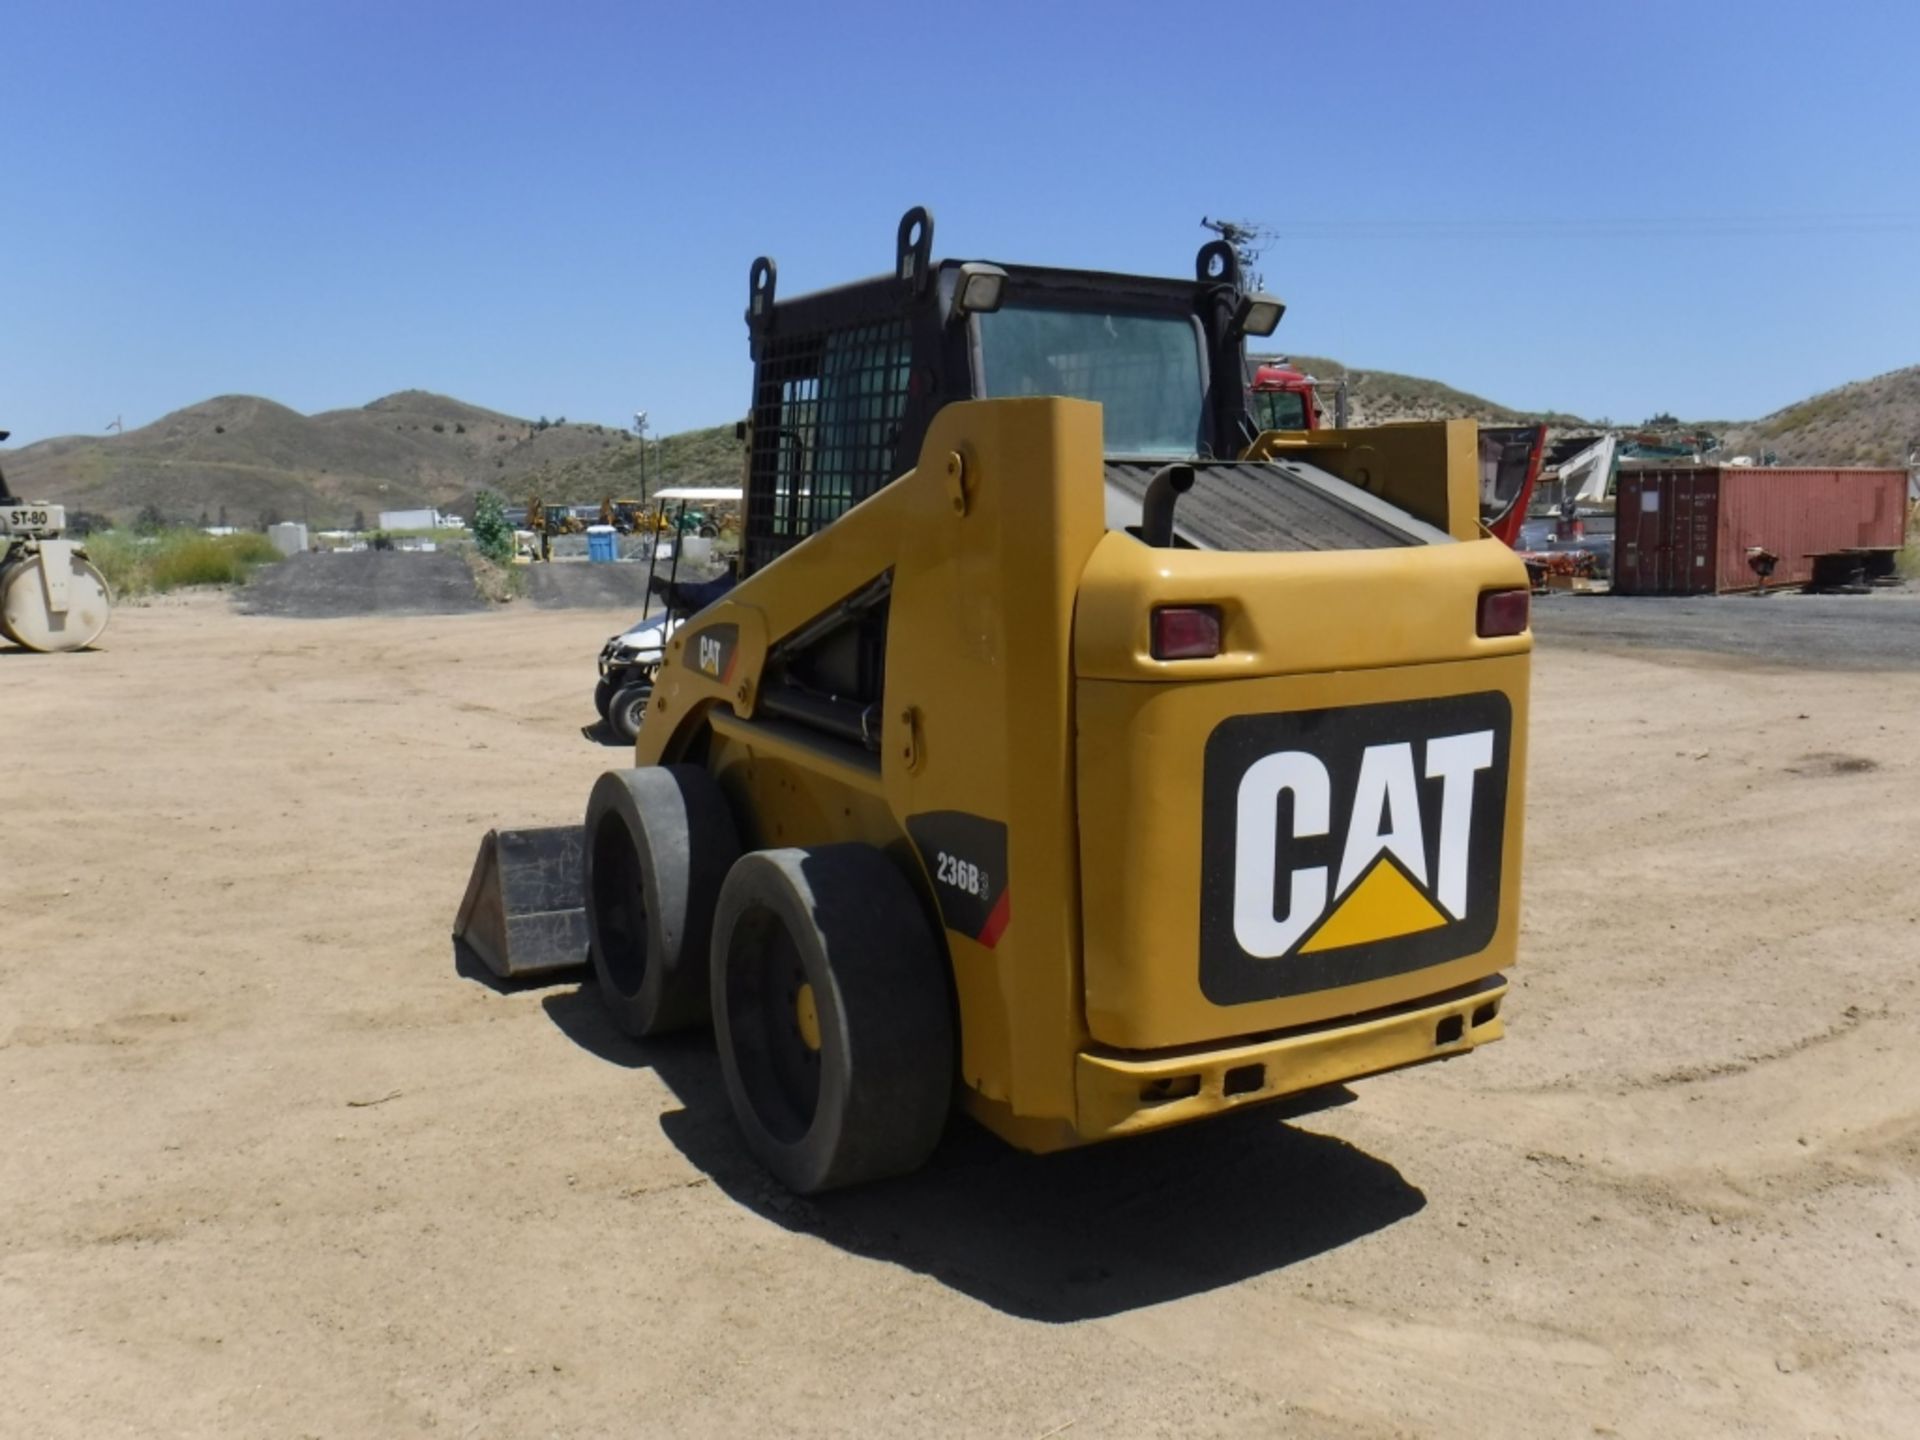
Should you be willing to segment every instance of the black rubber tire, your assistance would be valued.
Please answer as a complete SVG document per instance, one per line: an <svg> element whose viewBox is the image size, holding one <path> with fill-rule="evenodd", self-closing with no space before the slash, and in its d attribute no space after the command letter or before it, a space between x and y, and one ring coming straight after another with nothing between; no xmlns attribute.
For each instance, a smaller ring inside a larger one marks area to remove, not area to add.
<svg viewBox="0 0 1920 1440"><path fill-rule="evenodd" d="M909 1172L922 1164L940 1141L952 1104L956 1041L946 952L907 879L882 852L861 843L750 852L735 863L721 891L712 934L711 1005L724 1081L735 1117L752 1152L788 1189L807 1194ZM812 988L819 1047L811 1053L797 1022L794 996L801 979Z"/></svg>
<svg viewBox="0 0 1920 1440"><path fill-rule="evenodd" d="M609 718L611 701L618 688L616 677L611 674L600 678L596 683L594 693L594 702L597 713L604 722Z"/></svg>
<svg viewBox="0 0 1920 1440"><path fill-rule="evenodd" d="M617 736L629 743L634 743L652 697L653 685L649 682L639 682L621 686L611 698L607 712L607 722Z"/></svg>
<svg viewBox="0 0 1920 1440"><path fill-rule="evenodd" d="M586 811L583 880L591 959L602 1003L620 1031L637 1039L706 1023L709 1016L708 962L717 897L741 850L731 811L711 774L696 766L656 766L605 772L592 788Z"/></svg>

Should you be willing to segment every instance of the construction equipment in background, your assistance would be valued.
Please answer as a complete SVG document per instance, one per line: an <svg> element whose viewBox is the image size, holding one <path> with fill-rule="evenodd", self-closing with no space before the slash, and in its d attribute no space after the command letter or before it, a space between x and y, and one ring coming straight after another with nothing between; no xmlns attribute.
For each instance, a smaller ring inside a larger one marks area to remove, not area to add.
<svg viewBox="0 0 1920 1440"><path fill-rule="evenodd" d="M600 505L599 524L611 526L621 535L632 535L645 529L653 517L647 501L638 499L616 499L610 496L603 499Z"/></svg>
<svg viewBox="0 0 1920 1440"><path fill-rule="evenodd" d="M742 578L670 636L634 761L593 784L583 826L551 827L535 865L577 845L590 960L610 1018L634 1037L713 1024L729 1101L749 1148L787 1186L806 1193L914 1169L937 1144L955 1103L1015 1146L1038 1152L1134 1134L1469 1051L1498 1037L1517 936L1530 637L1525 567L1480 527L1477 430L1463 421L1258 436L1247 408L1244 338L1272 333L1282 306L1242 287L1232 247L1210 242L1187 280L933 259L931 216L917 209L901 219L891 276L781 300L771 259L752 265L747 316L755 372ZM464 919L507 941L493 968L516 975L582 956L551 916L516 931L515 851L492 835L477 859Z"/></svg>
<svg viewBox="0 0 1920 1440"><path fill-rule="evenodd" d="M1573 505L1602 505L1608 498L1618 469L1620 443L1614 435L1604 433L1558 462L1552 498L1557 508Z"/></svg>
<svg viewBox="0 0 1920 1440"><path fill-rule="evenodd" d="M573 507L565 505L546 505L538 496L528 498L525 527L538 538L539 551L536 558L542 561L551 560L551 539L556 536L585 533L588 524L574 512Z"/></svg>
<svg viewBox="0 0 1920 1440"><path fill-rule="evenodd" d="M64 507L42 501L26 502L14 496L0 472L0 637L33 651L56 652L82 649L96 642L108 623L112 604L110 588L80 542L62 539L66 526ZM9 438L9 432L0 431L0 443Z"/></svg>
<svg viewBox="0 0 1920 1440"><path fill-rule="evenodd" d="M1332 428L1346 428L1349 420L1349 381L1344 375L1326 383L1302 372L1286 357L1270 357L1256 364L1250 388L1250 409L1260 431L1319 430L1330 420ZM1322 388L1330 389L1332 402L1329 414L1323 414Z"/></svg>
<svg viewBox="0 0 1920 1440"><path fill-rule="evenodd" d="M1547 426L1543 424L1515 426L1480 426L1478 432L1480 483L1480 519L1490 533L1510 548L1516 548L1539 477L1546 444Z"/></svg>
<svg viewBox="0 0 1920 1440"><path fill-rule="evenodd" d="M1480 426L1481 519L1488 529L1510 547L1515 543L1540 471L1546 426ZM1323 392L1329 384L1304 373L1283 357L1271 357L1257 364L1249 390L1249 407L1260 432L1315 432L1327 428ZM1348 378L1343 375L1332 382L1332 429L1347 429L1349 412Z"/></svg>

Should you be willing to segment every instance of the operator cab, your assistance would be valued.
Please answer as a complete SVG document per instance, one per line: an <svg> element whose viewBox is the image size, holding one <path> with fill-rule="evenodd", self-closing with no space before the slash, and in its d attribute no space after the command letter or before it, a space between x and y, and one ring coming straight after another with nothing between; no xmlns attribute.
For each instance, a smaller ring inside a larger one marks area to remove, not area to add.
<svg viewBox="0 0 1920 1440"><path fill-rule="evenodd" d="M1384 501L1311 454L1241 459L1263 431L1310 428L1300 421L1279 426L1250 414L1246 337L1271 335L1286 307L1271 295L1242 291L1237 257L1223 240L1200 247L1191 280L932 258L933 217L916 207L898 225L894 274L789 299L777 298L777 267L765 256L753 262L747 317L755 373L741 574L749 576L915 466L931 418L949 402L1054 395L1101 404L1108 526L1140 536L1150 486L1170 464L1184 466L1171 526L1155 543L1205 549L1281 551L1444 544L1447 526Z"/></svg>
<svg viewBox="0 0 1920 1440"><path fill-rule="evenodd" d="M1251 397L1251 405L1254 422L1260 431L1303 431L1312 428L1306 396L1301 391L1277 389L1261 390L1256 388Z"/></svg>
<svg viewBox="0 0 1920 1440"><path fill-rule="evenodd" d="M777 269L768 257L753 262L747 323L756 367L743 571L755 571L914 466L930 420L946 403L1049 394L1101 403L1109 457L1142 462L1238 456L1258 432L1248 414L1244 336L1270 334L1285 310L1272 296L1243 293L1232 247L1216 240L1200 250L1193 280L932 259L933 219L918 207L899 222L894 274L789 299L777 299Z"/></svg>

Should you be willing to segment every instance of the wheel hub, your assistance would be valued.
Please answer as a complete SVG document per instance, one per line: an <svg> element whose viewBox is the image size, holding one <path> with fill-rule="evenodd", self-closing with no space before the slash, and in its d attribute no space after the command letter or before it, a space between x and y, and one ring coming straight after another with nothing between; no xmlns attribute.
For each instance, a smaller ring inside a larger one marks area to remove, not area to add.
<svg viewBox="0 0 1920 1440"><path fill-rule="evenodd" d="M810 983L802 983L794 1000L796 1025L801 1039L809 1051L818 1054L822 1044L818 1015L813 988Z"/></svg>

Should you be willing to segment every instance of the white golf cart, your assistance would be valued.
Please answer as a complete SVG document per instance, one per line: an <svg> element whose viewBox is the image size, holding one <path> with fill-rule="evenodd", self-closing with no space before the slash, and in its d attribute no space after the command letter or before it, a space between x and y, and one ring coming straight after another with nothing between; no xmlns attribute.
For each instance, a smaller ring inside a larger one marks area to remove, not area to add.
<svg viewBox="0 0 1920 1440"><path fill-rule="evenodd" d="M703 607L715 581L682 587L679 582L680 557L694 528L708 530L699 540L703 552L711 543L712 527L688 526L690 504L739 506L742 492L739 488L679 487L658 491L651 535L670 534L670 568L665 578L666 608L653 612L660 544L657 540L650 555L646 607L641 618L627 630L608 639L599 656L599 677L594 696L597 711L619 738L631 744L644 718L668 641L695 609ZM677 506L672 525L667 525L668 506ZM695 511L695 520L703 518L703 512Z"/></svg>

